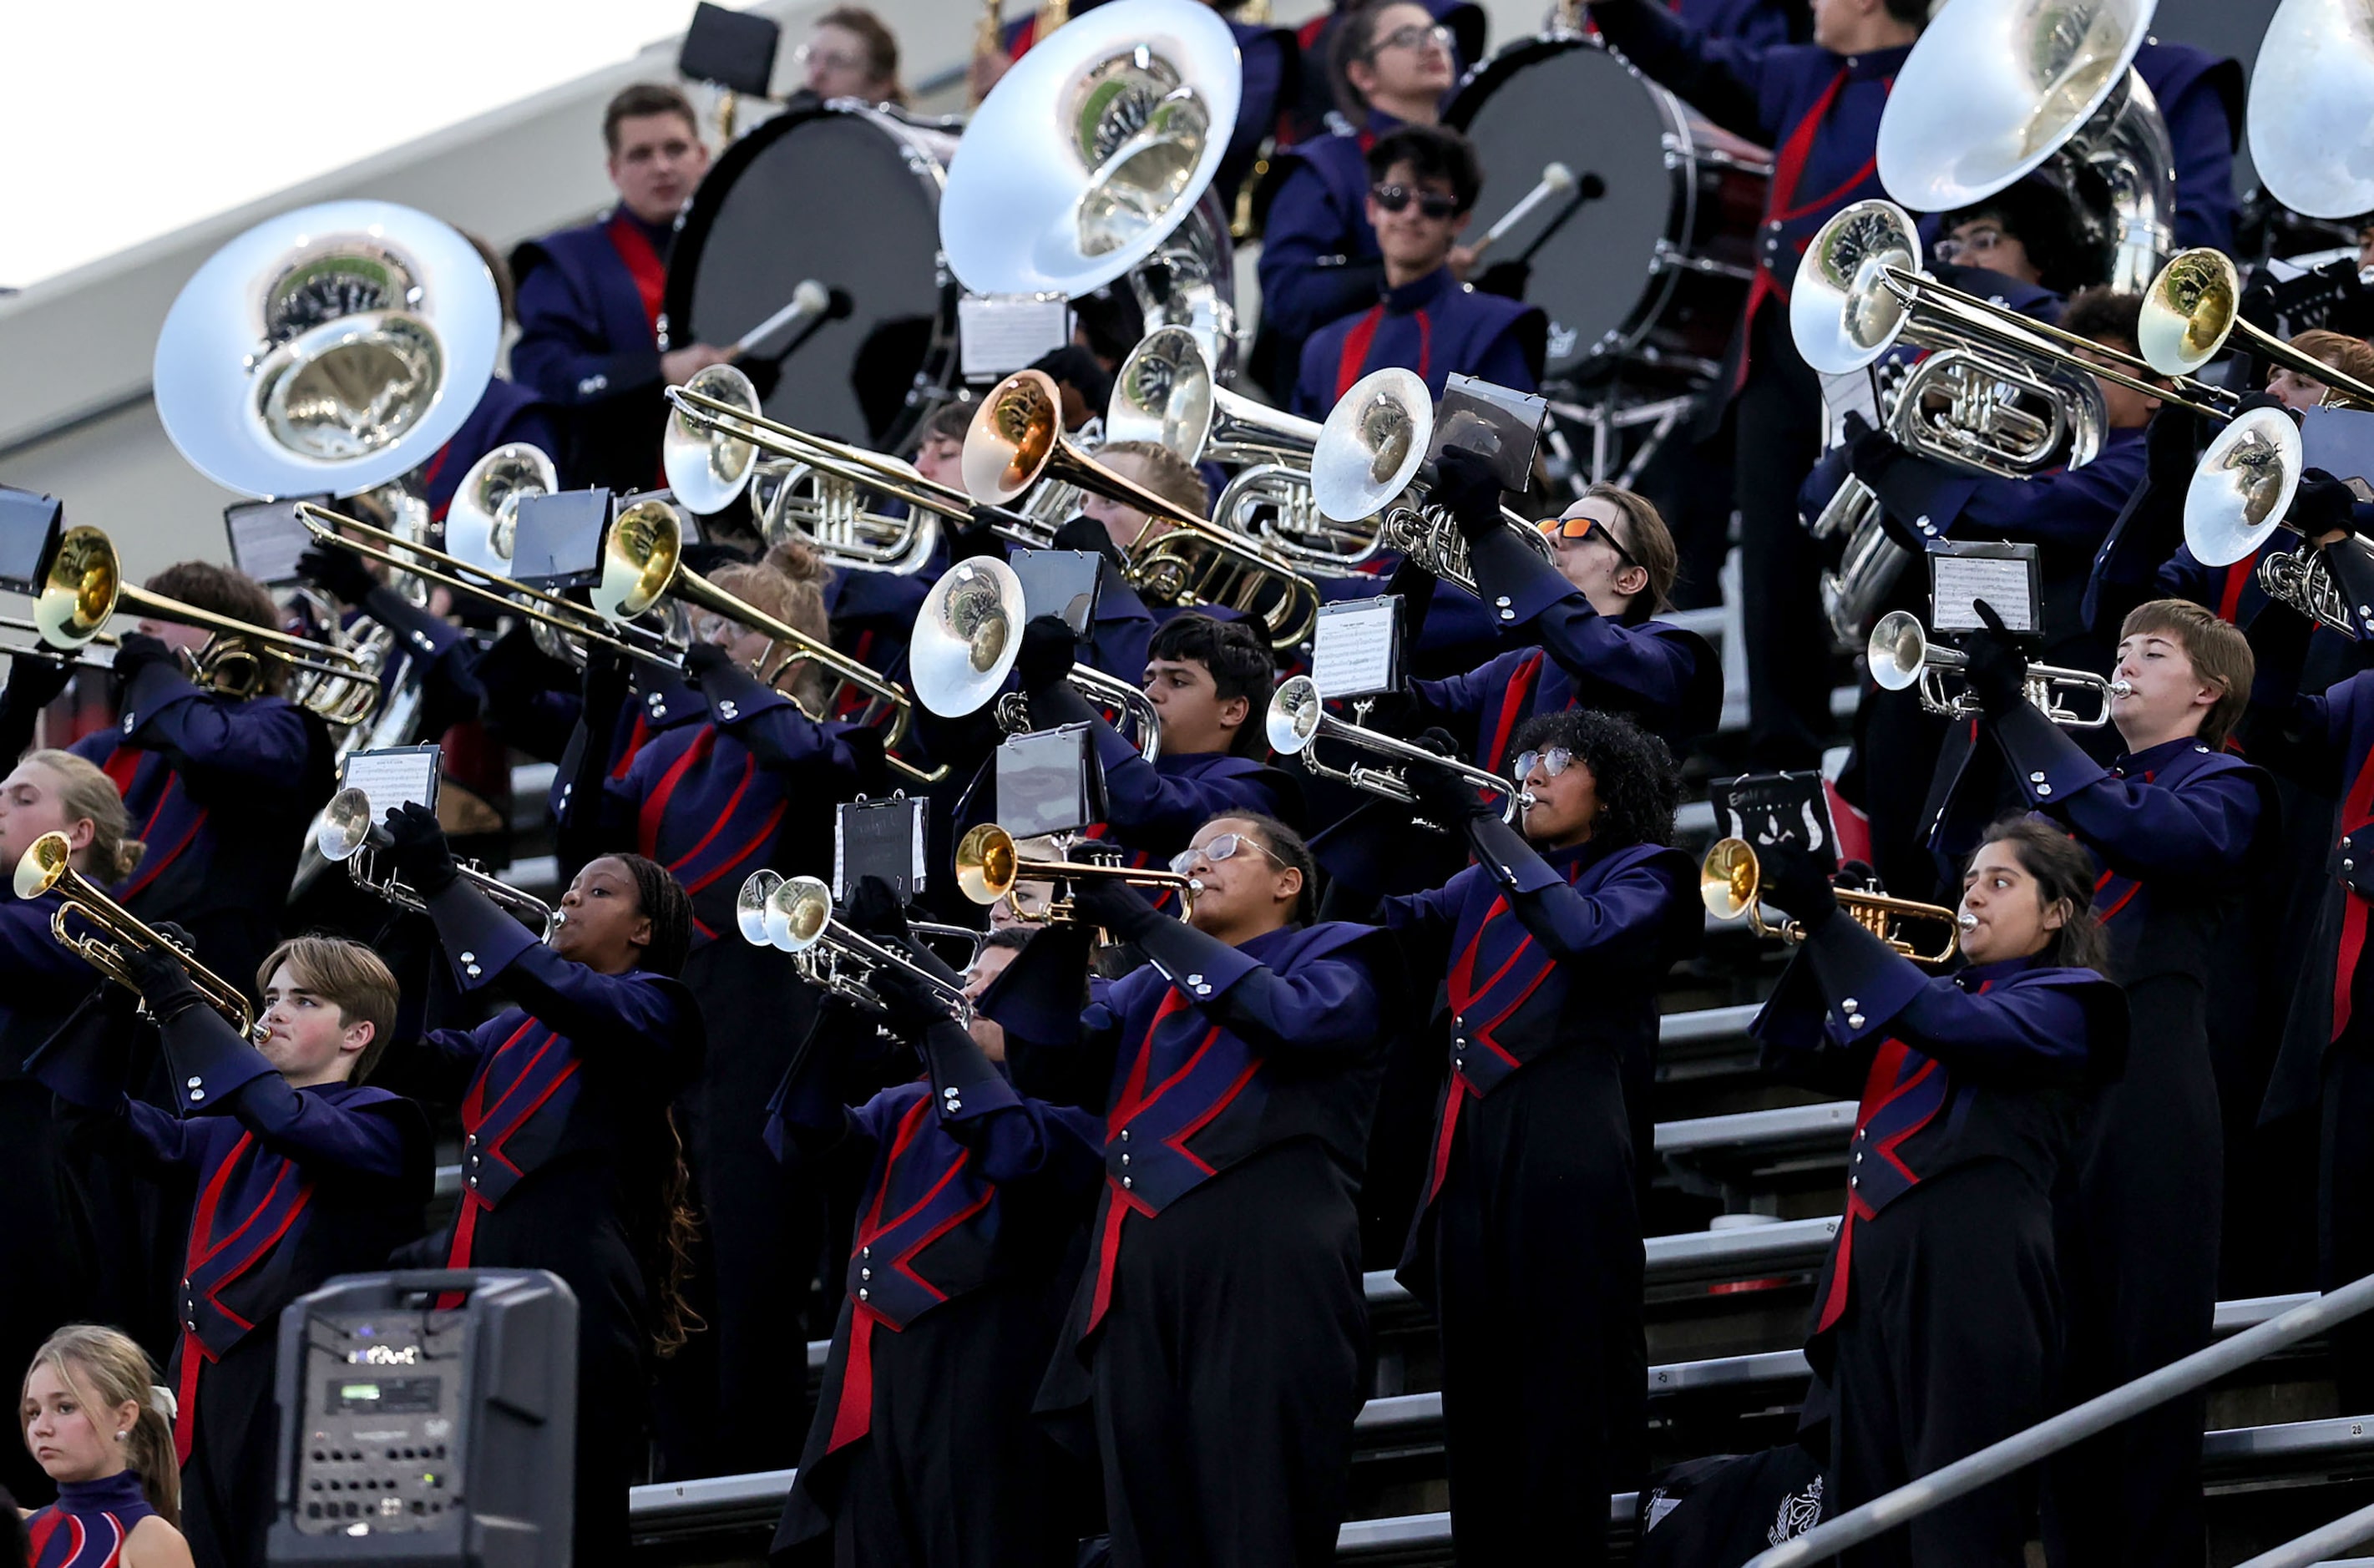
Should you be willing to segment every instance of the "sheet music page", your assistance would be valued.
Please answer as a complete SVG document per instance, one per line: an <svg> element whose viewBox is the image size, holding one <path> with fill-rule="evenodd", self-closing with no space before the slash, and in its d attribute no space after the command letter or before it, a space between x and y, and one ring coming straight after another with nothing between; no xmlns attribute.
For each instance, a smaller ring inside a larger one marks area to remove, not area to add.
<svg viewBox="0 0 2374 1568"><path fill-rule="evenodd" d="M298 562L311 543L311 537L289 502L271 502L226 511L226 523L235 564L241 572L266 585L290 584L299 579Z"/></svg>
<svg viewBox="0 0 2374 1568"><path fill-rule="evenodd" d="M964 296L958 304L962 373L968 380L993 380L1027 367L1072 340L1069 304L1062 296Z"/></svg>
<svg viewBox="0 0 2374 1568"><path fill-rule="evenodd" d="M1930 556L1933 570L1933 630L1939 633L1972 630L1983 625L1973 608L1974 600L1984 599L2014 633L2038 631L2036 610L2029 593L2029 564L2024 560L1944 555Z"/></svg>
<svg viewBox="0 0 2374 1568"><path fill-rule="evenodd" d="M358 751L347 755L341 770L342 787L362 789L371 803L370 821L380 823L389 810L410 802L435 808L441 747L431 744L374 751Z"/></svg>
<svg viewBox="0 0 2374 1568"><path fill-rule="evenodd" d="M1311 675L1322 697L1333 699L1375 695L1395 689L1401 599L1393 594L1322 606L1317 618Z"/></svg>

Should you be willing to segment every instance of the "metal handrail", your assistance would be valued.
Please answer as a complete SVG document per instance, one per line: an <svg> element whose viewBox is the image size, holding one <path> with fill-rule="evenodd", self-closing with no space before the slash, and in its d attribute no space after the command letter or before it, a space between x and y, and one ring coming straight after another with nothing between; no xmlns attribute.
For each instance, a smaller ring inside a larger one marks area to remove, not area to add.
<svg viewBox="0 0 2374 1568"><path fill-rule="evenodd" d="M2237 1568L2314 1568L2325 1561L2328 1553L2345 1550L2374 1536L2374 1504L2369 1504L2239 1564Z"/></svg>
<svg viewBox="0 0 2374 1568"><path fill-rule="evenodd" d="M2374 1275L2368 1275L2222 1342L2211 1345L1903 1485L1749 1560L1744 1568L1785 1568L1830 1557L1904 1524L1936 1506L2001 1480L2160 1403L2205 1386L2227 1374L2374 1308Z"/></svg>

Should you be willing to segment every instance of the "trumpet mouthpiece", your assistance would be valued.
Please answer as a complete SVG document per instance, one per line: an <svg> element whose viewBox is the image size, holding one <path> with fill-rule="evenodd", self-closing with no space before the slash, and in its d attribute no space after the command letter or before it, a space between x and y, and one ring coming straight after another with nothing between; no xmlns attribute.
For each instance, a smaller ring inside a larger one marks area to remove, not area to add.
<svg viewBox="0 0 2374 1568"><path fill-rule="evenodd" d="M2133 689L2131 683L2121 680L2112 680L2107 684L2107 694L2113 698L2123 698L2132 695Z"/></svg>
<svg viewBox="0 0 2374 1568"><path fill-rule="evenodd" d="M1978 922L1975 917L1967 911L1957 913L1955 923L1958 931L1967 932L1974 930Z"/></svg>

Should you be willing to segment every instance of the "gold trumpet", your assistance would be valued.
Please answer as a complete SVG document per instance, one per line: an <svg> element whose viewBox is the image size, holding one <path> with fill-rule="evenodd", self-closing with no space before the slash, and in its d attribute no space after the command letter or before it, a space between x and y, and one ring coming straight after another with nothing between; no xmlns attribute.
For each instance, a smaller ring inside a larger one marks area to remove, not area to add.
<svg viewBox="0 0 2374 1568"><path fill-rule="evenodd" d="M69 842L64 833L51 832L40 836L22 855L14 874L14 891L18 900L29 900L55 891L63 900L51 919L54 940L109 978L136 991L137 986L128 965L128 950L155 949L173 954L206 1002L251 1043L259 1043L264 1036L250 1002L236 988L198 963L194 956L129 912L89 880L71 868ZM68 915L77 915L98 930L98 935L74 935L68 930Z"/></svg>
<svg viewBox="0 0 2374 1568"><path fill-rule="evenodd" d="M104 531L78 525L61 533L35 599L32 624L41 646L9 651L78 662L79 650L94 643L112 644L102 629L114 614L128 614L206 628L211 638L189 661L194 682L224 696L243 700L264 689L268 660L286 665L304 677L293 699L334 726L348 726L367 721L379 702L377 671L370 662L347 650L193 606L123 581L118 555Z"/></svg>
<svg viewBox="0 0 2374 1568"><path fill-rule="evenodd" d="M1961 917L1945 907L1855 889L1837 888L1834 893L1840 909L1894 951L1917 964L1936 967L1950 961L1957 950ZM1749 930L1758 937L1778 937L1791 944L1804 941L1805 931L1796 919L1785 919L1776 926L1766 919L1759 899L1761 881L1760 863L1753 847L1742 837L1725 837L1711 847L1702 860L1699 883L1702 901L1709 913L1719 920L1746 919ZM1904 933L1908 927L1932 922L1943 927L1943 942L1933 952L1922 952Z"/></svg>
<svg viewBox="0 0 2374 1568"><path fill-rule="evenodd" d="M1292 649L1310 639L1320 601L1316 584L1296 572L1292 564L1256 543L1219 529L1096 462L1063 438L1060 401L1053 380L1041 371L1025 370L1010 375L986 396L968 432L962 461L966 490L973 499L1003 506L1043 481L1067 484L1144 511L1148 521L1128 549L1127 580L1140 594L1162 603L1189 608L1221 604L1263 622L1275 648Z"/></svg>
<svg viewBox="0 0 2374 1568"><path fill-rule="evenodd" d="M1074 919L1072 900L1061 893L1060 884L1092 879L1122 882L1134 886L1175 889L1180 896L1181 920L1192 915L1193 898L1202 884L1181 873L1083 862L1023 860L1012 834L995 824L981 824L967 831L955 849L955 867L959 888L971 902L987 906L1008 896L1020 881L1059 883L1059 896L1051 902L1041 919L1051 923L1069 923Z"/></svg>

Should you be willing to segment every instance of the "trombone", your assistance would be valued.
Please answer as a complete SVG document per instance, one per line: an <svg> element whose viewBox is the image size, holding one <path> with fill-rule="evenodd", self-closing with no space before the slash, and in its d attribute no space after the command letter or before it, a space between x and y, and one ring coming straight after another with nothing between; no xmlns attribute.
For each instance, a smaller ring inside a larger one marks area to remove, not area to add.
<svg viewBox="0 0 2374 1568"><path fill-rule="evenodd" d="M1028 607L1019 578L1008 563L988 556L956 562L937 581L919 610L911 643L910 673L917 700L936 716L954 718L978 711L1004 685L1018 656ZM1091 665L1075 662L1066 679L1089 702L1117 713L1146 762L1157 760L1160 750L1160 715L1144 690ZM1007 693L997 699L996 714L1002 730L1016 734L1029 729L1027 706L1020 693Z"/></svg>
<svg viewBox="0 0 2374 1568"><path fill-rule="evenodd" d="M1534 798L1511 780L1328 713L1313 679L1298 675L1283 683L1275 693L1265 716L1265 731L1272 749L1283 755L1304 756L1304 766L1317 776L1337 780L1366 792L1406 804L1418 799L1405 771L1411 766L1428 766L1447 770L1480 790L1506 796L1503 819L1512 821ZM1319 761L1314 744L1322 738L1337 740L1358 750L1389 759L1382 765L1357 763L1343 768Z"/></svg>
<svg viewBox="0 0 2374 1568"><path fill-rule="evenodd" d="M1148 521L1127 551L1126 579L1142 594L1159 603L1187 608L1223 604L1263 623L1275 649L1294 649L1308 639L1315 626L1319 600L1317 586L1274 552L1186 511L1089 458L1062 436L1060 399L1052 380L1042 372L1026 369L1007 377L986 396L968 432L962 461L967 493L980 501L1002 506L1044 480L1068 484L1145 512Z"/></svg>
<svg viewBox="0 0 2374 1568"><path fill-rule="evenodd" d="M324 809L314 834L314 846L326 861L345 863L353 883L397 907L417 913L427 913L426 901L417 891L391 874L376 876L376 854L393 842L386 826L372 820L370 800L359 787L339 789ZM464 861L455 866L461 879L474 886L502 909L538 930L539 941L547 941L563 918L551 906Z"/></svg>
<svg viewBox="0 0 2374 1568"><path fill-rule="evenodd" d="M1955 957L1965 917L1945 907L1842 886L1834 890L1839 909L1899 954L1921 965L1941 966ZM1759 899L1761 881L1760 865L1754 848L1742 837L1724 837L1711 847L1702 860L1699 882L1702 901L1710 917L1724 921L1745 919L1751 932L1760 938L1779 937L1792 945L1804 940L1804 927L1792 918L1775 924L1765 917ZM1943 942L1933 951L1922 953L1906 933L1913 926L1932 923L1942 927Z"/></svg>
<svg viewBox="0 0 2374 1568"><path fill-rule="evenodd" d="M379 699L376 668L350 651L193 606L123 581L118 556L107 534L93 526L75 526L62 532L35 597L32 621L41 647L12 651L64 661L94 642L108 646L117 640L102 633L106 621L122 613L205 628L211 638L194 656L185 656L194 682L220 695L243 700L264 689L267 659L275 660L308 677L294 699L332 725L349 726L368 720Z"/></svg>
<svg viewBox="0 0 2374 1568"><path fill-rule="evenodd" d="M743 625L794 649L782 664L761 676L777 685L794 666L812 662L831 675L837 691L852 688L866 697L868 712L887 712L883 741L887 764L917 782L933 782L945 774L945 766L927 771L891 754L905 740L912 719L912 698L897 683L717 587L681 562L682 520L673 506L648 498L621 509L604 536L600 581L591 591L590 606L479 568L429 546L410 544L377 528L310 503L299 503L298 513L315 538L366 558L400 567L454 591L485 600L561 632L681 673L681 650L630 624L669 598ZM406 550L415 559L399 556L393 550ZM482 585L462 572L487 578Z"/></svg>
<svg viewBox="0 0 2374 1568"><path fill-rule="evenodd" d="M128 952L150 948L172 954L186 971L205 1001L252 1043L260 1043L264 1035L248 1000L236 988L201 965L192 954L136 918L89 880L71 868L69 841L62 832L41 834L24 852L14 873L14 893L19 900L32 900L55 890L63 900L51 919L53 939L107 977L136 992L138 989L128 964ZM100 934L76 936L68 930L68 915L78 915Z"/></svg>
<svg viewBox="0 0 2374 1568"><path fill-rule="evenodd" d="M2318 359L2242 318L2238 308L2241 284L2235 262L2215 249L2198 248L2179 252L2161 268L2144 298L2138 327L2139 345L2146 361L2162 375L2189 376L2226 348L2232 338L2255 357L2315 379L2362 408L2374 408L2374 385Z"/></svg>
<svg viewBox="0 0 2374 1568"><path fill-rule="evenodd" d="M910 957L852 929L834 917L830 889L822 880L809 876L785 877L769 869L753 872L736 893L736 921L744 940L755 946L771 946L793 954L804 977L817 988L878 1012L887 1009L872 980L882 970L897 971L925 987L947 1006L958 1022L969 1026L973 1021L972 1006L964 991Z"/></svg>
<svg viewBox="0 0 2374 1568"><path fill-rule="evenodd" d="M1059 884L1059 895L1050 903L1041 919L1050 923L1070 923L1074 919L1072 900L1061 892L1060 884L1092 879L1119 881L1134 886L1173 889L1180 895L1180 919L1188 919L1200 882L1180 873L1087 862L1032 860L1021 858L1013 836L996 824L980 824L966 832L955 849L955 868L959 889L974 903L988 906L1008 896L1019 881L1046 882Z"/></svg>
<svg viewBox="0 0 2374 1568"><path fill-rule="evenodd" d="M1912 612L1898 610L1885 614L1872 630L1865 650L1874 682L1887 691L1915 687L1922 709L1944 717L1969 718L1982 711L1976 693L1966 686L1947 693L1945 676L1966 669L1969 656L1957 649L1941 647L1930 639ZM2053 723L2065 729L2100 729L2111 721L2113 702L2131 694L2129 683L2082 670L2032 663L2027 667L2026 698ZM2067 701L2081 693L2093 697L2096 707L2081 712Z"/></svg>

